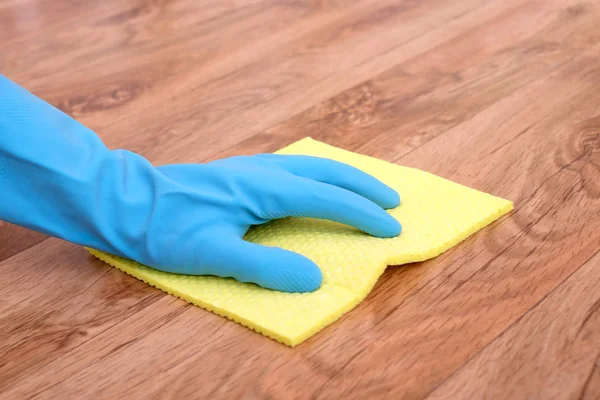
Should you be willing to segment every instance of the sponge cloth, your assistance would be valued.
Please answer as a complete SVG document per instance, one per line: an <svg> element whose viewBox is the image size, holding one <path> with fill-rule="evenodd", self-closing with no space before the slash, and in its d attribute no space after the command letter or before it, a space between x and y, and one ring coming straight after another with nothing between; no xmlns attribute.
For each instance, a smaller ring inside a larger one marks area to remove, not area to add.
<svg viewBox="0 0 600 400"><path fill-rule="evenodd" d="M403 234L394 238L376 238L339 223L307 218L288 218L276 220L250 229L245 240L265 245L277 246L303 254L316 263L322 271L323 283L320 289L311 293L286 293L265 289L256 285L219 277L179 275L158 271L135 262L92 249L87 249L100 259L149 284L198 306L230 319L289 346L297 345L335 321L365 298L387 266L422 261L439 255L512 209L513 203L452 182L426 172L393 164L333 147L309 138L306 138L276 152L280 154L310 155L332 159L352 165L376 177L399 192L402 198L402 205L388 212L403 224Z"/></svg>

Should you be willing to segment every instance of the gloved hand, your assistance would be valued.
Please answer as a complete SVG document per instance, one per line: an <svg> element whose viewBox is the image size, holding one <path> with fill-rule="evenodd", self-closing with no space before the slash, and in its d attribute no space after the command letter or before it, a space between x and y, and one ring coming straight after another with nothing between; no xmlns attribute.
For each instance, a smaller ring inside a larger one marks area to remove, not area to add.
<svg viewBox="0 0 600 400"><path fill-rule="evenodd" d="M0 219L76 243L131 259L163 271L186 274L231 277L244 282L253 282L267 288L291 292L313 291L320 287L322 278L319 268L305 257L279 248L261 246L242 240L250 226L289 216L302 216L327 219L347 224L379 237L392 237L400 234L401 225L383 209L399 205L399 194L374 178L352 167L329 160L303 156L265 155L235 157L202 164L154 166L141 156L124 150L109 150L92 131L4 77L0 76Z"/></svg>

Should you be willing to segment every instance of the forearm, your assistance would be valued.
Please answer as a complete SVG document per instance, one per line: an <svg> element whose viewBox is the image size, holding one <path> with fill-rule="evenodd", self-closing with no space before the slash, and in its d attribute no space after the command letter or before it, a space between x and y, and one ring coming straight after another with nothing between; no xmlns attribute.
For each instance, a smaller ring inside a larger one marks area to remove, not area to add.
<svg viewBox="0 0 600 400"><path fill-rule="evenodd" d="M148 201L152 201L154 189L149 175L155 174L154 169L145 159L133 153L122 151L110 151L95 133L73 119L4 77L0 74L0 191L2 198L0 205L0 219L70 241L119 254L123 248L144 234L138 231L143 224L132 224L116 233L114 227L120 226L117 219L124 218L126 212L130 221L142 221L148 218Z"/></svg>

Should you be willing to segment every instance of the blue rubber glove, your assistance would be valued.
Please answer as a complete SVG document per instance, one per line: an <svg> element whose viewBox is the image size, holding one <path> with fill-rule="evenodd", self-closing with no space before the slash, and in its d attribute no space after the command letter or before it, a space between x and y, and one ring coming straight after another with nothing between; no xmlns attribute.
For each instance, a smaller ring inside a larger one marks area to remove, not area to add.
<svg viewBox="0 0 600 400"><path fill-rule="evenodd" d="M250 226L289 216L304 216L338 221L379 237L393 237L400 234L401 225L383 209L397 207L400 201L397 193L374 178L352 167L330 160L304 156L264 155L234 157L202 164L154 166L140 155L123 150L109 150L94 132L4 77L0 76L0 219L79 244L131 259L160 270L174 273L228 277L287 292L307 292L319 289L322 279L321 272L313 262L301 255L278 248L262 246L242 240Z"/></svg>

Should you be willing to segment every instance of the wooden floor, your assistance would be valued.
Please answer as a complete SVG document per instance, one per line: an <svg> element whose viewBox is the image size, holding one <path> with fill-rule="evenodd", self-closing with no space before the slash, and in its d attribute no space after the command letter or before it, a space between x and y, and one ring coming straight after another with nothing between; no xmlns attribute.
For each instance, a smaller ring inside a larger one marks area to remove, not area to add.
<svg viewBox="0 0 600 400"><path fill-rule="evenodd" d="M0 72L72 115L97 132L108 145L142 153L154 163L199 162L231 155L273 151L305 136L404 165L419 168L514 201L514 212L433 261L388 269L368 298L356 309L297 348L290 349L224 319L166 295L94 259L80 247L0 222L0 398L204 398L287 399L292 398L405 399L600 399L600 0L348 0L198 0L0 0Z"/></svg>

